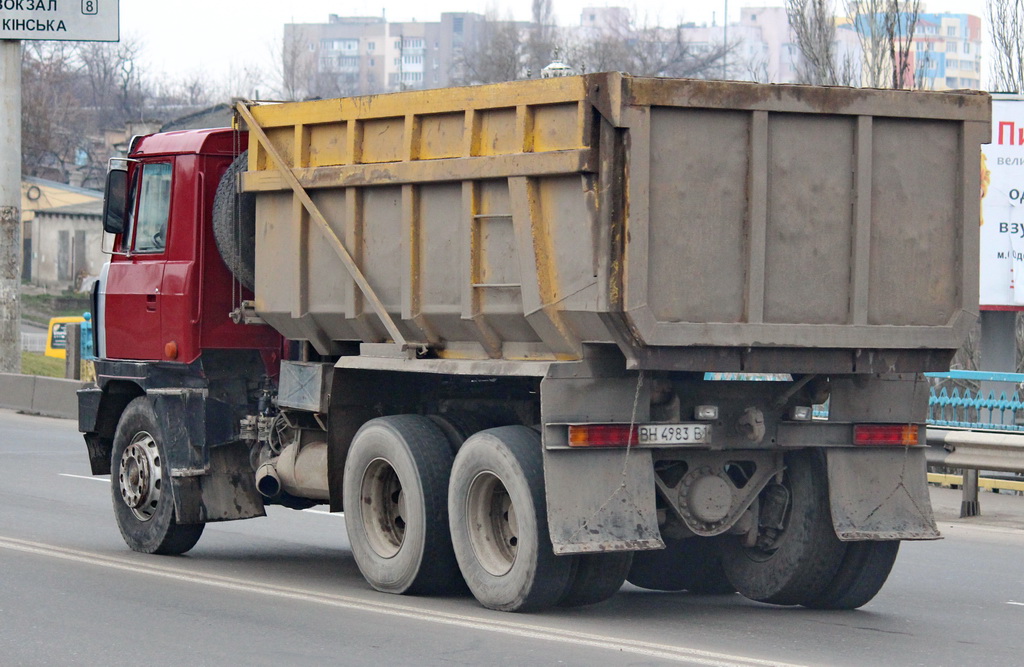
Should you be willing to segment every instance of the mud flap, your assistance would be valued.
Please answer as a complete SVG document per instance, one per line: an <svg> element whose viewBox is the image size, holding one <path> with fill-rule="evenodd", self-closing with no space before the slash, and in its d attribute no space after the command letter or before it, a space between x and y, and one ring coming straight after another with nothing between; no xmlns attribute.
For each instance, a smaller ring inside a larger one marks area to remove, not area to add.
<svg viewBox="0 0 1024 667"><path fill-rule="evenodd" d="M836 534L843 541L884 540L928 540L941 538L934 520L927 484L925 448L878 449L830 448L826 451L831 512Z"/></svg>
<svg viewBox="0 0 1024 667"><path fill-rule="evenodd" d="M613 551L659 549L665 547L659 532L655 502L655 485L653 465L650 450L635 449L630 451L545 451L544 462L549 531L555 553L559 555Z"/></svg>
<svg viewBox="0 0 1024 667"><path fill-rule="evenodd" d="M248 462L248 452L244 446L234 445L210 446L219 443L226 437L224 421L214 402L207 398L205 389L158 388L146 392L160 421L167 461L171 468L171 485L177 522L184 524L249 518L265 515L262 500L255 488L255 481Z"/></svg>

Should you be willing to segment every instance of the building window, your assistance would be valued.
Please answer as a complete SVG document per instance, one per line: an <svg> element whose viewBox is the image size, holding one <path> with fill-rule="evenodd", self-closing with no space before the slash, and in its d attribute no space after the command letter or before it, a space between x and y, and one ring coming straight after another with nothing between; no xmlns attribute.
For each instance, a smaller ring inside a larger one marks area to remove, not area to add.
<svg viewBox="0 0 1024 667"><path fill-rule="evenodd" d="M947 29L947 36L954 37L958 36L957 35L957 30L956 26L949 26Z"/></svg>
<svg viewBox="0 0 1024 667"><path fill-rule="evenodd" d="M464 27L464 17L454 17L452 25L453 27L453 33L458 34L463 33Z"/></svg>
<svg viewBox="0 0 1024 667"><path fill-rule="evenodd" d="M965 54L969 54L970 52L970 42L964 42L963 47L963 53Z"/></svg>
<svg viewBox="0 0 1024 667"><path fill-rule="evenodd" d="M371 41L367 43L367 50L370 51L374 51L375 49L375 42Z"/></svg>
<svg viewBox="0 0 1024 667"><path fill-rule="evenodd" d="M957 53L957 43L955 42L948 42L946 45L946 51L949 53Z"/></svg>

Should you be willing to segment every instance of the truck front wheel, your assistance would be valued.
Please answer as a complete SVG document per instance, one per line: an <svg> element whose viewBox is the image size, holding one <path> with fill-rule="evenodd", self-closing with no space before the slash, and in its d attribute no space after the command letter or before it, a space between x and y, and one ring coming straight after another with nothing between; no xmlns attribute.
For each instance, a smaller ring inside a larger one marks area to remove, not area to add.
<svg viewBox="0 0 1024 667"><path fill-rule="evenodd" d="M144 396L133 400L121 415L113 442L111 466L111 485L114 514L122 536L131 549L139 552L172 555L185 553L197 543L204 529L204 524L177 524L170 482L170 472L157 416L148 400Z"/></svg>
<svg viewBox="0 0 1024 667"><path fill-rule="evenodd" d="M352 552L360 571L371 586L383 592L428 594L445 593L461 586L447 526L447 486L453 458L448 441L440 428L426 417L415 415L397 415L373 419L362 426L354 438L345 462L343 494L346 527Z"/></svg>
<svg viewBox="0 0 1024 667"><path fill-rule="evenodd" d="M745 547L737 537L722 542L724 570L729 580L742 595L753 600L783 605L801 605L817 599L837 574L845 554L846 545L838 539L832 524L825 466L821 453L812 449L787 453L782 484L770 484L761 494L760 526L756 546Z"/></svg>
<svg viewBox="0 0 1024 667"><path fill-rule="evenodd" d="M548 531L540 434L524 426L505 426L480 432L466 440L455 459L449 491L449 515L453 547L464 579L477 600L487 608L504 611L532 611L549 607L560 601L569 589L575 557L559 557L554 554Z"/></svg>

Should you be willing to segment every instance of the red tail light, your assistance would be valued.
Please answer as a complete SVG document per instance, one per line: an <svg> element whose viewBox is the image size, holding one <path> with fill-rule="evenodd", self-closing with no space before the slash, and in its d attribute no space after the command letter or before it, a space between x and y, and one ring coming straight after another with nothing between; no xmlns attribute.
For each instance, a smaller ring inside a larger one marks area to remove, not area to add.
<svg viewBox="0 0 1024 667"><path fill-rule="evenodd" d="M574 447L621 447L638 444L637 427L626 425L569 425L569 446Z"/></svg>
<svg viewBox="0 0 1024 667"><path fill-rule="evenodd" d="M866 446L911 446L919 444L919 426L912 424L859 424L854 426L853 435L853 441L855 445Z"/></svg>

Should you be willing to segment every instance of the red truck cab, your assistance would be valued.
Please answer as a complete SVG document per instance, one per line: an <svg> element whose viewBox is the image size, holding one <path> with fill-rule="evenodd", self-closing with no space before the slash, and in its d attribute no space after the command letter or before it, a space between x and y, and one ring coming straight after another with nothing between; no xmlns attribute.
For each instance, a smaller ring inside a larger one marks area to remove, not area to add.
<svg viewBox="0 0 1024 667"><path fill-rule="evenodd" d="M227 129L181 131L133 139L123 178L126 191L122 230L116 235L103 289L102 320L104 347L100 354L109 359L192 363L204 349L245 349L280 350L281 338L269 327L253 327L235 323L228 314L253 296L234 279L218 252L213 231L213 204L218 185L234 158L246 148L247 135ZM110 191L118 186L108 185L108 201L118 204Z"/></svg>

